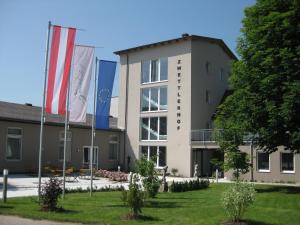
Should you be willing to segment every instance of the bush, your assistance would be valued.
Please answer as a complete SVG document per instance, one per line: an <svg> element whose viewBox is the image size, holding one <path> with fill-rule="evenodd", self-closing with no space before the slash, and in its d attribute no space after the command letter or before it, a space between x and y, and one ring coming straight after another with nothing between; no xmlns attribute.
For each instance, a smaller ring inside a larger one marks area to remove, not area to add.
<svg viewBox="0 0 300 225"><path fill-rule="evenodd" d="M238 181L231 185L223 194L223 198L222 200L223 206L230 219L234 222L239 222L243 214L247 208L249 206L254 202L255 196L255 189L253 184L244 183Z"/></svg>
<svg viewBox="0 0 300 225"><path fill-rule="evenodd" d="M160 186L160 182L158 177L157 172L155 169L155 166L153 160L148 161L146 158L142 158L142 159L136 161L136 169L138 173L142 176L143 176L142 180L143 186L144 187L146 191L147 197L154 198L157 194Z"/></svg>
<svg viewBox="0 0 300 225"><path fill-rule="evenodd" d="M55 211L58 209L57 206L58 200L60 197L63 191L61 187L62 183L62 181L57 178L53 177L51 177L48 182L45 182L42 186L41 188L40 201L42 209L48 211Z"/></svg>
<svg viewBox="0 0 300 225"><path fill-rule="evenodd" d="M93 189L93 192L107 192L120 191L124 191L124 187L120 185L119 187L119 185L115 186L111 186L109 185L107 186L102 187L98 188L96 185ZM78 188L71 189L67 189L66 188L65 193L82 193L89 192L90 190L90 189L88 186L87 188L77 187Z"/></svg>
<svg viewBox="0 0 300 225"><path fill-rule="evenodd" d="M171 171L172 175L175 176L177 175L178 171L178 169L176 168L172 168Z"/></svg>
<svg viewBox="0 0 300 225"><path fill-rule="evenodd" d="M138 218L139 213L142 213L142 210L141 210L144 204L144 193L141 189L141 185L139 185L139 181L138 174L133 174L131 180L130 179L129 190L127 191L123 191L122 194L122 200L124 203L124 204L129 206L131 210L131 213L130 218L136 219L137 218Z"/></svg>
<svg viewBox="0 0 300 225"><path fill-rule="evenodd" d="M173 181L169 188L170 192L183 192L197 190L204 189L209 187L209 181L208 179L202 180L201 181L198 177L196 180L192 180L183 182L175 182Z"/></svg>
<svg viewBox="0 0 300 225"><path fill-rule="evenodd" d="M97 171L96 171L95 175L101 177L107 178L112 181L118 181L120 182L125 181L126 183L128 175L125 173L117 171L111 171L100 169Z"/></svg>

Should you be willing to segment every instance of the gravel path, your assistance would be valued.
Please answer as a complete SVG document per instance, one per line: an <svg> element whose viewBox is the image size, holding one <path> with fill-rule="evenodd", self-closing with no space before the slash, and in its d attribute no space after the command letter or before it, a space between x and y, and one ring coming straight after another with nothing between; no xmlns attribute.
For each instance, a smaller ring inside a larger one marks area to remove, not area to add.
<svg viewBox="0 0 300 225"><path fill-rule="evenodd" d="M8 216L0 215L0 225L82 225L78 223L73 223L57 222L45 220L34 220L30 219L22 218L15 216Z"/></svg>

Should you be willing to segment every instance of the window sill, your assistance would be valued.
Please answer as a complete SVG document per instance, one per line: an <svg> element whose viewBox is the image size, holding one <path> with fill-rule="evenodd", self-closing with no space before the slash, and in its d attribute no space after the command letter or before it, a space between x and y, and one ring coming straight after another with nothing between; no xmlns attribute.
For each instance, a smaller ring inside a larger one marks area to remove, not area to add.
<svg viewBox="0 0 300 225"><path fill-rule="evenodd" d="M107 161L111 162L115 162L119 159L110 159Z"/></svg>
<svg viewBox="0 0 300 225"><path fill-rule="evenodd" d="M142 142L167 142L167 140L139 140Z"/></svg>
<svg viewBox="0 0 300 225"><path fill-rule="evenodd" d="M139 112L142 114L153 113L164 113L169 111L167 110L158 110L154 111L143 111Z"/></svg>
<svg viewBox="0 0 300 225"><path fill-rule="evenodd" d="M6 159L6 161L11 162L18 162L23 160L21 159Z"/></svg>
<svg viewBox="0 0 300 225"><path fill-rule="evenodd" d="M295 171L281 171L282 174L295 174Z"/></svg>
<svg viewBox="0 0 300 225"><path fill-rule="evenodd" d="M257 172L262 173L270 173L272 171L268 170L257 170Z"/></svg>
<svg viewBox="0 0 300 225"><path fill-rule="evenodd" d="M162 81L157 81L151 82L141 83L141 85L147 85L156 84L168 82L168 80L160 80Z"/></svg>

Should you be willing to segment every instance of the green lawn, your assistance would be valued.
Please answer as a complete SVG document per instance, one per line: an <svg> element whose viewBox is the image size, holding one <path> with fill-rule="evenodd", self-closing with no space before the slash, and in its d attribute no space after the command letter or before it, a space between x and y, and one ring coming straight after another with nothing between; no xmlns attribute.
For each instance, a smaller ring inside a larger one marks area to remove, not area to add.
<svg viewBox="0 0 300 225"><path fill-rule="evenodd" d="M129 209L123 206L120 198L121 192L102 192L94 193L94 197L90 198L88 193L67 194L65 200L61 200L60 203L67 212L54 213L41 212L38 206L35 202L37 198L17 198L9 199L7 204L0 203L0 214L12 214L37 219L42 219L100 224L170 224L174 225L179 224L185 225L198 224L204 225L207 224L220 224L220 222L226 220L226 216L222 208L220 200L222 193L228 184L216 184L205 190L180 193L160 193L156 199L148 201L147 205L143 210L144 219L133 221L128 221L124 219L124 215L129 212ZM250 224L259 225L281 224L284 225L300 225L300 188L271 186L258 186L257 189L258 194L254 205L249 208L244 217Z"/></svg>

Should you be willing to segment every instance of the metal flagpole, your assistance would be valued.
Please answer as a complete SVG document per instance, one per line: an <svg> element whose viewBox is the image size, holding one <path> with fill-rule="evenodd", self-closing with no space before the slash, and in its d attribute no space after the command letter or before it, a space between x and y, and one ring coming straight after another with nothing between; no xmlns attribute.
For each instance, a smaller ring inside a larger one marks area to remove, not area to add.
<svg viewBox="0 0 300 225"><path fill-rule="evenodd" d="M90 196L92 196L93 186L93 156L94 142L95 130L94 126L95 116L96 98L96 94L97 90L96 91L97 85L96 83L97 79L97 68L98 58L96 57L95 71L94 84L94 99L93 106L92 123L92 135L91 140L90 157Z"/></svg>
<svg viewBox="0 0 300 225"><path fill-rule="evenodd" d="M47 39L46 46L45 60L44 77L43 97L43 103L41 113L40 133L39 150L39 159L38 178L38 196L40 200L41 186L41 182L42 164L42 157L43 139L43 133L44 117L44 113L45 99L46 93L45 95L46 89L47 76L48 68L48 61L49 43L50 37L51 21L48 21Z"/></svg>
<svg viewBox="0 0 300 225"><path fill-rule="evenodd" d="M70 76L69 74L68 84L66 104L65 124L64 135L64 147L63 164L63 190L62 197L64 200L65 194L65 183L66 179L65 175L66 167L66 156L67 142L68 134L67 136L68 128L68 116L69 104L70 82Z"/></svg>

